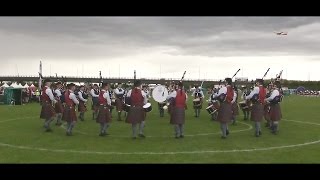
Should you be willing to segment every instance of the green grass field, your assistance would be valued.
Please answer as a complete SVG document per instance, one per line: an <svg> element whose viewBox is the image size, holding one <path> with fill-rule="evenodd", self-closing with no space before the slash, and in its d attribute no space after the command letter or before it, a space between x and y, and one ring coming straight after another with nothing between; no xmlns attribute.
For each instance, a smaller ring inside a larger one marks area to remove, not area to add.
<svg viewBox="0 0 320 180"><path fill-rule="evenodd" d="M190 99L188 103L189 108L186 112L185 139L174 139L173 126L169 124L169 117L166 112L164 118L160 118L156 103L153 101L153 110L147 116L145 131L146 139L131 139L131 126L123 121L118 121L114 118L109 130L110 136L104 137L99 137L99 125L92 120L91 109L86 114L84 122L78 121L74 129L73 136L69 137L65 135L65 130L61 127L56 126L52 122L53 133L46 133L43 129L43 120L39 119L40 104L31 104L19 106L0 106L0 163L7 163L320 163L320 118L319 114L320 106L320 98L303 97L291 95L285 98L281 106L284 118L280 122L280 131L278 135L271 134L269 130L263 126L261 138L254 137L253 121L244 121L241 111L237 125L229 125L230 133L227 139L221 139L219 124L210 120L209 114L205 110L206 104L201 112L200 118L195 118ZM113 116L116 117L115 110Z"/></svg>

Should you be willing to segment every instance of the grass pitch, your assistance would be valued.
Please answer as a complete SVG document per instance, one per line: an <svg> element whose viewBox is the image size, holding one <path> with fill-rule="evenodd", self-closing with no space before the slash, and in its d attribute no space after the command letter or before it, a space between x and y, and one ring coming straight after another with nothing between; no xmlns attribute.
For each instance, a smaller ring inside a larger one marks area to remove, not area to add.
<svg viewBox="0 0 320 180"><path fill-rule="evenodd" d="M89 107L84 122L78 121L74 129L73 136L69 137L65 135L64 127L55 126L55 121L51 125L54 132L46 133L43 129L43 121L39 117L41 106L35 103L19 106L0 106L0 163L7 163L320 163L320 157L320 98L312 97L303 97L292 95L285 98L281 105L283 116L279 126L280 131L278 135L271 134L269 129L263 126L261 138L254 137L254 123L250 121L244 121L241 111L236 125L229 125L230 133L227 139L221 139L220 124L210 120L209 114L205 111L206 105L205 102L199 118L195 118L191 99L189 99L188 106L186 113L185 138L181 139L175 139L173 126L169 124L169 114L165 112L165 117L160 118L156 102L152 101L153 110L147 114L145 133L147 138L143 139L139 138L135 140L131 139L131 125L124 122L116 120L117 114L113 109L113 121L109 130L110 135L106 137L99 137L99 125L92 118L92 112Z"/></svg>

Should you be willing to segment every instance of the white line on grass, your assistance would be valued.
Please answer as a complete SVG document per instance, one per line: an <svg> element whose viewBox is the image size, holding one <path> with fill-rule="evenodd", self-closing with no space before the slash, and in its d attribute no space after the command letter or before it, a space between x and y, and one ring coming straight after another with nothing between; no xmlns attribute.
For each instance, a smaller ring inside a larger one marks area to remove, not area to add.
<svg viewBox="0 0 320 180"><path fill-rule="evenodd" d="M205 133L195 134L186 135L184 136L189 137L204 136L216 134L220 134L220 132L217 132L213 133ZM240 123L248 126L250 128L245 129L232 131L230 129L230 133L235 133L245 131L251 130L253 127L249 124L241 122L238 123ZM174 136L147 136L145 137L152 138L169 138ZM128 136L114 135L107 135L110 137L115 137L128 138ZM73 131L83 135L88 135L90 134L77 130L75 130ZM65 124L61 125L60 127L66 130L66 127L63 125L67 125Z"/></svg>
<svg viewBox="0 0 320 180"><path fill-rule="evenodd" d="M72 150L58 149L52 149L42 148L23 146L13 145L4 143L0 143L0 146L3 146L13 148L31 150L45 151L54 152L71 153L90 154L111 155L166 155L187 154L194 154L215 153L226 153L243 152L264 151L272 150L276 149L280 149L297 147L309 145L316 144L320 142L320 140L309 142L308 142L300 144L288 145L271 147L261 148L243 149L223 150L212 150L192 151L186 151L166 152L111 152L91 151Z"/></svg>
<svg viewBox="0 0 320 180"><path fill-rule="evenodd" d="M111 155L166 155L187 154L194 154L215 153L224 153L243 152L264 151L279 149L298 147L315 144L320 143L320 140L316 140L318 141L313 141L299 144L287 145L271 147L261 148L242 149L222 150L211 150L191 151L187 151L165 152L112 152L90 151L74 150L56 149L52 149L33 147L25 146L13 145L5 143L0 142L0 146L13 148L20 149L32 150L45 151L54 152L71 153L90 154ZM320 125L320 124L315 123L307 122L292 120L282 119L285 121L302 123L309 124Z"/></svg>

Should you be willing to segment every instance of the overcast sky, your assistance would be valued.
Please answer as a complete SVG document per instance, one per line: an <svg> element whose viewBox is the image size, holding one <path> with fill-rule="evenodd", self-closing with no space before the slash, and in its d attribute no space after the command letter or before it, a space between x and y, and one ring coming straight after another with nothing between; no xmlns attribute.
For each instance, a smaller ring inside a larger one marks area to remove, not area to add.
<svg viewBox="0 0 320 180"><path fill-rule="evenodd" d="M261 78L267 69L271 68L266 78L273 78L283 69L283 78L298 80L320 80L320 17L0 17L0 58L1 64L0 75L36 75L39 70L39 60L43 62L43 75L50 75L79 76L98 76L101 69L103 77L133 77L133 72L136 68L138 78L172 78L181 78L183 71L187 70L186 79L220 79L234 74L237 69L242 69L236 77L246 77L250 79ZM281 31L288 32L288 36L277 36L273 31Z"/></svg>

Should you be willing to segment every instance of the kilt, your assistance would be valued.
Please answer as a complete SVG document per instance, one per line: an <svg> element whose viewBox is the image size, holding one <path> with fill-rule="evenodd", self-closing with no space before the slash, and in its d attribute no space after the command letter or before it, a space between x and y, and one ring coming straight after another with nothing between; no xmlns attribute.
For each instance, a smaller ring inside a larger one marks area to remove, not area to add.
<svg viewBox="0 0 320 180"><path fill-rule="evenodd" d="M92 100L92 106L91 110L98 111L99 107L98 97L97 99L97 97L93 97Z"/></svg>
<svg viewBox="0 0 320 180"><path fill-rule="evenodd" d="M63 112L63 108L62 104L60 100L57 100L56 104L55 105L55 113L62 113Z"/></svg>
<svg viewBox="0 0 320 180"><path fill-rule="evenodd" d="M170 124L184 124L185 122L185 108L181 108L173 107L172 112L170 118Z"/></svg>
<svg viewBox="0 0 320 180"><path fill-rule="evenodd" d="M270 120L273 121L280 121L281 117L282 119L282 114L281 110L280 105L279 103L275 104L271 104L270 107Z"/></svg>
<svg viewBox="0 0 320 180"><path fill-rule="evenodd" d="M264 119L268 121L270 120L270 114L269 109L270 105L268 104L267 103L264 107Z"/></svg>
<svg viewBox="0 0 320 180"><path fill-rule="evenodd" d="M46 101L43 101L42 103L42 107L40 115L41 120L42 119L49 119L55 116L55 110L53 106L51 105L52 104Z"/></svg>
<svg viewBox="0 0 320 180"><path fill-rule="evenodd" d="M111 115L110 111L108 107L103 105L99 105L99 111L98 116L96 122L99 123L107 123L111 122Z"/></svg>
<svg viewBox="0 0 320 180"><path fill-rule="evenodd" d="M131 106L127 116L126 119L126 123L137 124L135 123L140 123L140 122L145 120L145 112L143 108L144 107L140 107L136 106L135 107Z"/></svg>
<svg viewBox="0 0 320 180"><path fill-rule="evenodd" d="M116 105L116 110L119 111L123 111L123 107L124 103L123 103L122 99L117 98L115 101Z"/></svg>
<svg viewBox="0 0 320 180"><path fill-rule="evenodd" d="M86 112L87 110L85 103L86 102L84 102L80 100L79 102L78 109L79 112Z"/></svg>
<svg viewBox="0 0 320 180"><path fill-rule="evenodd" d="M263 120L264 112L264 105L259 103L255 103L252 105L251 116L251 120L257 122L259 122Z"/></svg>
<svg viewBox="0 0 320 180"><path fill-rule="evenodd" d="M239 107L237 102L235 102L232 104L232 108L233 116L238 115L239 115Z"/></svg>
<svg viewBox="0 0 320 180"><path fill-rule="evenodd" d="M62 115L62 120L67 121L65 122L70 122L77 121L77 119L75 107L70 106L66 105L64 108L63 117Z"/></svg>
<svg viewBox="0 0 320 180"><path fill-rule="evenodd" d="M172 105L169 105L168 108L168 114L171 114L173 110L173 109Z"/></svg>
<svg viewBox="0 0 320 180"><path fill-rule="evenodd" d="M218 115L217 120L222 123L227 123L231 121L232 117L232 107L231 103L223 102L220 105L220 107L218 111Z"/></svg>

